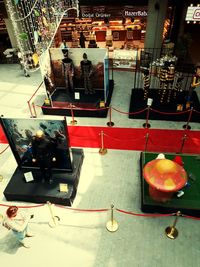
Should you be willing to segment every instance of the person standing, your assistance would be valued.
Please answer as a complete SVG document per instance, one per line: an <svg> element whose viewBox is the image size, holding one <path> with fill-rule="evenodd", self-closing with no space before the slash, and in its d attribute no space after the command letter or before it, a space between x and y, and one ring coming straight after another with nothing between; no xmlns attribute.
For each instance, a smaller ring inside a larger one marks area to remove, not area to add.
<svg viewBox="0 0 200 267"><path fill-rule="evenodd" d="M68 48L67 44L65 40L64 39L60 45L60 48L63 49L67 49Z"/></svg>
<svg viewBox="0 0 200 267"><path fill-rule="evenodd" d="M83 53L83 60L81 62L81 74L84 80L85 95L86 94L91 94L95 93L94 89L92 88L91 77L93 70L92 63L89 59L88 61L87 54L85 53Z"/></svg>
<svg viewBox="0 0 200 267"><path fill-rule="evenodd" d="M195 74L193 76L192 83L189 89L188 95L187 98L187 102L191 102L192 98L193 91L194 91L196 87L200 85L200 62L196 64L195 69Z"/></svg>
<svg viewBox="0 0 200 267"><path fill-rule="evenodd" d="M82 31L81 31L79 40L80 46L81 48L85 48L85 43L86 39Z"/></svg>
<svg viewBox="0 0 200 267"><path fill-rule="evenodd" d="M33 215L25 215L25 213L21 212L18 211L18 207L14 206L10 206L7 210L6 212L6 216L3 221L3 224L7 229L12 230L13 233L17 239L25 248L29 248L30 247L25 240L26 237L31 237L34 235L29 232L28 231L28 224L31 218L33 218Z"/></svg>
<svg viewBox="0 0 200 267"><path fill-rule="evenodd" d="M65 84L67 92L67 93L75 91L74 90L74 85L73 81L74 73L74 66L73 62L71 58L69 58L68 54L68 50L64 49L63 48L64 59L62 59L62 69L64 76L65 80Z"/></svg>

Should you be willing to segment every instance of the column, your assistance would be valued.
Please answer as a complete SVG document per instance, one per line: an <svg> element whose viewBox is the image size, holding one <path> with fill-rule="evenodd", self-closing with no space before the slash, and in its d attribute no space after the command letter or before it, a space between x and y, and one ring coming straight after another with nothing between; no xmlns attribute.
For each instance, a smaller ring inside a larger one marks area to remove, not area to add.
<svg viewBox="0 0 200 267"><path fill-rule="evenodd" d="M4 19L5 21L6 27L10 40L12 47L16 48L18 47L17 44L16 36L15 36L11 20L9 19Z"/></svg>
<svg viewBox="0 0 200 267"><path fill-rule="evenodd" d="M162 45L163 38L162 35L163 35L164 23L166 16L167 8L168 4L168 0L149 0L148 5L148 10L147 25L145 39L145 48L150 48L150 49L154 48L161 49Z"/></svg>

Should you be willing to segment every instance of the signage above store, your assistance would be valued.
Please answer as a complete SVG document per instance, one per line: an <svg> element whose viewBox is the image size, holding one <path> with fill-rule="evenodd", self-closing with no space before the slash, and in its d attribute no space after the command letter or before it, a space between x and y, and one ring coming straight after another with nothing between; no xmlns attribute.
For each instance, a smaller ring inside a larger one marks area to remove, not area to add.
<svg viewBox="0 0 200 267"><path fill-rule="evenodd" d="M147 11L143 10L137 10L137 11L130 9L124 9L123 12L123 17L132 17L130 18L135 17L146 17L147 15Z"/></svg>
<svg viewBox="0 0 200 267"><path fill-rule="evenodd" d="M80 6L80 16L83 18L92 18L97 19L112 18L110 19L119 18L123 18L121 17L128 18L136 18L147 17L147 6L100 6Z"/></svg>
<svg viewBox="0 0 200 267"><path fill-rule="evenodd" d="M190 6L188 7L185 20L188 22L193 21L194 23L198 21L200 21L200 7L199 5L197 6Z"/></svg>
<svg viewBox="0 0 200 267"><path fill-rule="evenodd" d="M81 13L81 17L84 18L110 18L111 16L111 14L107 13L101 13L95 12L97 13Z"/></svg>

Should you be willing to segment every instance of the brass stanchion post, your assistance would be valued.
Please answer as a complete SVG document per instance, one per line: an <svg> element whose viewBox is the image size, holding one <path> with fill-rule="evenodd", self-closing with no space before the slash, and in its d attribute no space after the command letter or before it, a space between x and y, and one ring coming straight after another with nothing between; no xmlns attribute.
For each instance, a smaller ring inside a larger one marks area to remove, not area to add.
<svg viewBox="0 0 200 267"><path fill-rule="evenodd" d="M72 125L76 125L77 123L77 122L74 118L73 106L71 104L70 106L71 110L71 114L72 120L70 123Z"/></svg>
<svg viewBox="0 0 200 267"><path fill-rule="evenodd" d="M34 112L35 115L33 115L33 118L37 118L37 115L35 105L33 101L32 105Z"/></svg>
<svg viewBox="0 0 200 267"><path fill-rule="evenodd" d="M185 133L182 139L182 142L180 150L180 152L181 154L186 140L187 139L187 135Z"/></svg>
<svg viewBox="0 0 200 267"><path fill-rule="evenodd" d="M102 130L100 136L101 134L101 147L99 151L99 154L104 155L107 153L107 149L105 148L104 147L104 136L103 138L104 134Z"/></svg>
<svg viewBox="0 0 200 267"><path fill-rule="evenodd" d="M144 128L150 128L151 126L149 122L148 123L149 118L150 108L150 106L148 106L147 109L146 121L143 125Z"/></svg>
<svg viewBox="0 0 200 267"><path fill-rule="evenodd" d="M176 217L172 226L168 226L165 230L165 233L168 238L172 239L176 239L178 235L178 231L175 227L179 216L180 217L181 216L181 212L179 210L176 214Z"/></svg>
<svg viewBox="0 0 200 267"><path fill-rule="evenodd" d="M29 101L27 101L29 109L31 116L29 117L33 118L34 116L33 115L31 106Z"/></svg>
<svg viewBox="0 0 200 267"><path fill-rule="evenodd" d="M188 119L187 123L184 125L183 126L184 129L189 129L190 131L191 127L189 124L189 122L190 122L193 111L193 107L191 107Z"/></svg>
<svg viewBox="0 0 200 267"><path fill-rule="evenodd" d="M114 220L114 213L113 208L114 210L114 206L112 203L111 208L111 220L108 221L106 225L107 230L111 232L114 232L118 230L118 225L117 221Z"/></svg>
<svg viewBox="0 0 200 267"><path fill-rule="evenodd" d="M111 127L114 126L114 122L112 122L111 117L112 112L112 108L110 105L109 110L109 122L107 122L107 126Z"/></svg>
<svg viewBox="0 0 200 267"><path fill-rule="evenodd" d="M49 226L53 228L57 226L60 220L61 219L57 216L54 216L53 209L52 208L52 204L49 202L47 202L47 206L48 205L51 216L52 221L49 222Z"/></svg>
<svg viewBox="0 0 200 267"><path fill-rule="evenodd" d="M149 137L149 133L147 133L145 137L145 145L144 152L146 152L147 148L148 141Z"/></svg>
<svg viewBox="0 0 200 267"><path fill-rule="evenodd" d="M0 214L0 222L2 222L4 218L2 214Z"/></svg>

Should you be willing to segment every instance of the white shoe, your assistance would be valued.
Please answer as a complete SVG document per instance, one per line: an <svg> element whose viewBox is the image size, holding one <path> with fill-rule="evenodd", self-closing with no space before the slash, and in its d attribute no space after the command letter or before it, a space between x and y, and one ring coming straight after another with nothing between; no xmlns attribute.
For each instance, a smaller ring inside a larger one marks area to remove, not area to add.
<svg viewBox="0 0 200 267"><path fill-rule="evenodd" d="M32 233L26 233L26 237L34 237L34 234Z"/></svg>
<svg viewBox="0 0 200 267"><path fill-rule="evenodd" d="M180 197L184 195L184 191L178 191L177 196L178 197Z"/></svg>
<svg viewBox="0 0 200 267"><path fill-rule="evenodd" d="M29 246L25 241L20 241L21 245L26 248L30 248L30 244Z"/></svg>

